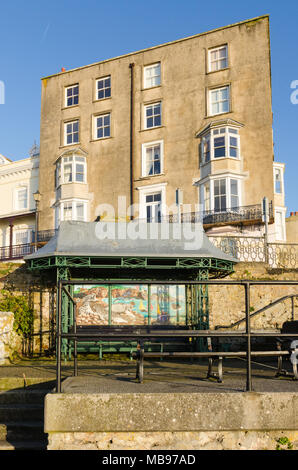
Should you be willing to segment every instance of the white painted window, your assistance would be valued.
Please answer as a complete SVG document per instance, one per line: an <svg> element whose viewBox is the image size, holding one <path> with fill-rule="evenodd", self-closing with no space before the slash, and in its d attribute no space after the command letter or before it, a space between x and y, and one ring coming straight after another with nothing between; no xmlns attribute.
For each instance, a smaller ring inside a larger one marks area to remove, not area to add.
<svg viewBox="0 0 298 470"><path fill-rule="evenodd" d="M155 86L159 86L161 82L161 68L160 63L157 63L144 67L144 88L150 88Z"/></svg>
<svg viewBox="0 0 298 470"><path fill-rule="evenodd" d="M222 212L226 211L227 205L227 194L226 183L226 179L216 179L218 180L214 180L214 210L217 212Z"/></svg>
<svg viewBox="0 0 298 470"><path fill-rule="evenodd" d="M32 240L32 230L30 229L18 229L13 232L14 236L14 244L18 245L30 243Z"/></svg>
<svg viewBox="0 0 298 470"><path fill-rule="evenodd" d="M56 226L58 227L61 221L67 221L71 220L78 221L87 221L87 201L72 199L73 200L62 201L56 209Z"/></svg>
<svg viewBox="0 0 298 470"><path fill-rule="evenodd" d="M215 89L213 89L209 90L209 114L211 115L215 115L224 113L228 113L230 110L230 88L229 86L225 86Z"/></svg>
<svg viewBox="0 0 298 470"><path fill-rule="evenodd" d="M71 106L78 105L79 101L79 85L77 84L65 88L65 106L67 107Z"/></svg>
<svg viewBox="0 0 298 470"><path fill-rule="evenodd" d="M226 45L214 48L213 48L209 50L209 64L208 71L211 72L220 70L228 67L228 47L229 46Z"/></svg>
<svg viewBox="0 0 298 470"><path fill-rule="evenodd" d="M163 172L163 141L158 141L154 142L148 143L142 145L142 176L152 176L160 174Z"/></svg>
<svg viewBox="0 0 298 470"><path fill-rule="evenodd" d="M230 126L225 127L217 128L210 131L202 137L201 144L201 156L202 154L201 164L208 163L210 160L228 157L237 159L240 158L240 138L238 129Z"/></svg>
<svg viewBox="0 0 298 470"><path fill-rule="evenodd" d="M99 100L112 97L111 96L111 78L110 76L106 76L96 80L96 99Z"/></svg>
<svg viewBox="0 0 298 470"><path fill-rule="evenodd" d="M144 125L145 129L148 129L160 126L162 121L161 118L161 102L151 104L147 105L144 106Z"/></svg>
<svg viewBox="0 0 298 470"><path fill-rule="evenodd" d="M86 174L87 170L86 162L86 158L76 154L72 154L72 155L61 157L56 166L56 187L58 187L62 184L70 183L74 182L79 183L86 183L87 178Z"/></svg>
<svg viewBox="0 0 298 470"><path fill-rule="evenodd" d="M274 189L276 194L280 194L283 192L282 185L282 170L279 168L275 168L274 171Z"/></svg>
<svg viewBox="0 0 298 470"><path fill-rule="evenodd" d="M227 176L228 177L216 178L212 178L201 184L200 195L204 210L205 211L223 212L237 210L241 205L241 181L235 177Z"/></svg>
<svg viewBox="0 0 298 470"><path fill-rule="evenodd" d="M79 140L79 120L73 120L75 121L71 121L64 124L64 145L78 144Z"/></svg>
<svg viewBox="0 0 298 470"><path fill-rule="evenodd" d="M16 209L18 210L27 209L28 207L28 188L26 187L20 187L22 188L18 188L16 192Z"/></svg>
<svg viewBox="0 0 298 470"><path fill-rule="evenodd" d="M161 183L163 184L150 185L137 188L139 191L139 218L145 220L149 222L159 222L162 216L166 215L166 183Z"/></svg>
<svg viewBox="0 0 298 470"><path fill-rule="evenodd" d="M161 192L155 192L157 193L148 194L145 196L146 218L147 222L160 222L161 218L161 206L162 196Z"/></svg>
<svg viewBox="0 0 298 470"><path fill-rule="evenodd" d="M96 140L110 137L111 135L111 117L110 113L106 113L108 114L105 114L94 116L94 139Z"/></svg>

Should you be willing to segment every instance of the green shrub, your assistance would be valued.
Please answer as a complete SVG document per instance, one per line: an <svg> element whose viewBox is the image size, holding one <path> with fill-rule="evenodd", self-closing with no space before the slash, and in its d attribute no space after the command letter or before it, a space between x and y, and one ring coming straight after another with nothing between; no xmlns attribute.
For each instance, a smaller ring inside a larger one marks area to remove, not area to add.
<svg viewBox="0 0 298 470"><path fill-rule="evenodd" d="M0 311L11 312L14 314L14 323L13 327L17 334L21 336L25 339L29 339L33 331L34 311L30 306L29 308L28 300L25 296L21 295L14 295L10 292L6 290L1 290Z"/></svg>

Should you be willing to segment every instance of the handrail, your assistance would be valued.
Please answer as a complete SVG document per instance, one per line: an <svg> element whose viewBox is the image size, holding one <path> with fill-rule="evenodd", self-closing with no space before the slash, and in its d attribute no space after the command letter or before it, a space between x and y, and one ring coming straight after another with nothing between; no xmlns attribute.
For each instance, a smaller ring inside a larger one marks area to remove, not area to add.
<svg viewBox="0 0 298 470"><path fill-rule="evenodd" d="M281 302L290 298L298 297L298 294L290 294L276 300L262 308L250 314L250 318L251 318L263 312L277 304ZM228 328L232 328L239 325L241 323L245 321L246 321L246 317L245 317L230 325L216 325L215 327L216 331L218 329L224 328L224 329Z"/></svg>

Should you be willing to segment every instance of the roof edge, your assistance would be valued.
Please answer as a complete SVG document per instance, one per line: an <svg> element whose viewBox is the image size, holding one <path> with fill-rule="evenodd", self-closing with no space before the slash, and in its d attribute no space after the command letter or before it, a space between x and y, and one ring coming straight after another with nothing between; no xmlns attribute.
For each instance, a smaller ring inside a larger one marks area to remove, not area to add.
<svg viewBox="0 0 298 470"><path fill-rule="evenodd" d="M259 21L266 18L269 19L271 15L266 14L260 16L238 22L217 28L201 33L200 33L183 38L178 39L161 44L147 48L125 54L111 58L96 62L86 65L78 67L42 77L41 76L41 80L46 80L53 77L60 76L60 75L90 67L108 62L115 60L119 60L121 58L129 57L133 55L142 53L162 47L189 40L202 36L226 29L238 26L244 24L252 22Z"/></svg>

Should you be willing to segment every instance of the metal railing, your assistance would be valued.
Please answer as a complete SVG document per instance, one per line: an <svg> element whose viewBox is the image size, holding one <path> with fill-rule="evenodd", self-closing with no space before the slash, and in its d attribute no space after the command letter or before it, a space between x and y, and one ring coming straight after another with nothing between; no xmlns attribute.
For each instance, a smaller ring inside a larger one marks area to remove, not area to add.
<svg viewBox="0 0 298 470"><path fill-rule="evenodd" d="M262 221L262 207L261 203L256 205L242 206L231 208L227 208L223 210L208 210L196 212L185 213L181 214L180 219L181 222L189 222L191 223L200 222L204 225L229 224L232 223L241 223L251 221ZM161 217L160 221L179 222L179 214L169 214L171 215ZM269 217L273 218L273 206L271 201L269 204Z"/></svg>
<svg viewBox="0 0 298 470"><path fill-rule="evenodd" d="M242 262L267 262L271 268L298 269L298 243L266 243L265 237L232 236L220 235L208 235L209 240L218 248L225 253L230 255Z"/></svg>
<svg viewBox="0 0 298 470"><path fill-rule="evenodd" d="M21 259L25 256L33 253L34 249L34 246L30 243L26 243L28 244L15 245L0 247L0 259L1 261L5 261Z"/></svg>
<svg viewBox="0 0 298 470"><path fill-rule="evenodd" d="M298 281L263 281L241 280L237 281L229 280L208 280L194 281L184 280L143 282L145 281L117 281L117 284L122 284L127 286L129 284L135 285L140 284L149 286L154 285L198 285L236 285L244 287L245 305L245 330L241 330L225 332L212 330L187 330L187 325L184 330L178 333L170 332L171 336L174 337L216 338L244 338L246 341L246 391L252 391L252 357L254 353L252 349L251 341L253 337L266 338L298 338L298 333L287 334L279 332L251 331L250 299L251 295L250 290L253 285L298 285ZM90 281L82 279L74 281L59 281L58 286L57 319L56 329L57 333L56 393L61 393L61 385L62 375L61 364L62 342L63 339L74 342L74 376L78 376L77 353L77 342L84 337L77 331L76 318L76 311L77 307L75 299L71 295L67 288L76 284L93 284L97 281ZM65 295L72 304L74 312L74 325L71 332L62 331L62 311L63 307L62 296ZM143 333L136 328L135 332L123 333L119 332L114 336L120 339L131 340L141 342L146 338L163 337L169 334L169 332L150 332L148 327L148 333ZM88 332L88 337L97 341L104 337L109 336L109 333L103 335L103 333L94 331L93 333ZM115 281L105 281L104 284L108 286L115 283ZM266 355L266 351L262 351L259 355ZM109 337L113 337L112 329Z"/></svg>

